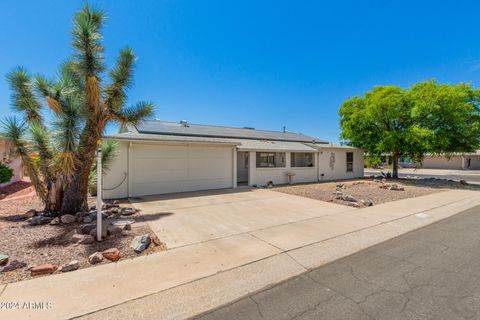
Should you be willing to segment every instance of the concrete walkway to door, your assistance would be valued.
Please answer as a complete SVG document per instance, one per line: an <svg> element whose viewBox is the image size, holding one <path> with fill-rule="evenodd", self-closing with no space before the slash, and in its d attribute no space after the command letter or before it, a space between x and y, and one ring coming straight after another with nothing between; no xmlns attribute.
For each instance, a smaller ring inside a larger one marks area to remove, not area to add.
<svg viewBox="0 0 480 320"><path fill-rule="evenodd" d="M350 207L262 189L245 188L196 192L166 195L150 196L134 199L133 204L140 210L143 217L162 241L166 243L168 249L176 248L197 243L239 234L258 231L272 227L294 223L333 214L358 210Z"/></svg>

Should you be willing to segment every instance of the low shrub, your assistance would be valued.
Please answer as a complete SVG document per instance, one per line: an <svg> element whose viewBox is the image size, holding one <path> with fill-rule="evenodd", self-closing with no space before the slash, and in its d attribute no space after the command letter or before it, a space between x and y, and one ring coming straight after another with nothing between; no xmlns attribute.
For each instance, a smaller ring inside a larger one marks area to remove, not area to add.
<svg viewBox="0 0 480 320"><path fill-rule="evenodd" d="M14 175L14 170L9 167L6 164L0 163L0 183L6 183L10 181Z"/></svg>

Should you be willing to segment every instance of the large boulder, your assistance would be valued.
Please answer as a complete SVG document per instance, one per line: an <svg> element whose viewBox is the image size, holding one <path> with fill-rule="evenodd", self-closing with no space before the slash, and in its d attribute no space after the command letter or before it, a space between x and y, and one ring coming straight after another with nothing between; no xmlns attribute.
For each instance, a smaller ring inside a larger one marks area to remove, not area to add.
<svg viewBox="0 0 480 320"><path fill-rule="evenodd" d="M130 246L136 253L141 253L146 249L148 248L151 242L151 239L149 235L142 235L134 238L131 243Z"/></svg>

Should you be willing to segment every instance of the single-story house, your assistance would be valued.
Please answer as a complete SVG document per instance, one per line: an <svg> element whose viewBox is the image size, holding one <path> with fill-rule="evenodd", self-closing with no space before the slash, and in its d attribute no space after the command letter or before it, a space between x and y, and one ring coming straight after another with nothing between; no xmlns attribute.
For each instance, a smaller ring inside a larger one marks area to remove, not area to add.
<svg viewBox="0 0 480 320"><path fill-rule="evenodd" d="M134 127L130 126L121 129L119 133L104 137L105 140L115 140L119 142L119 153L103 176L103 190L104 198L108 199L213 189L235 188L239 185L264 186L271 182L275 185L291 183L312 182L363 177L364 159L362 150L346 146L333 145L325 141L299 133L259 130L252 128L236 128L206 125L190 124L185 121L179 123L154 120L148 120Z"/></svg>
<svg viewBox="0 0 480 320"><path fill-rule="evenodd" d="M425 157L424 162L423 160L422 168L429 169L438 169L461 170L476 170L480 169L480 150L472 153L453 154L450 158L443 156L434 156L430 155Z"/></svg>
<svg viewBox="0 0 480 320"><path fill-rule="evenodd" d="M14 175L10 181L6 183L0 185L0 187L4 187L15 182L22 180L23 176L23 168L21 159L18 157L13 157L12 155L10 142L7 139L0 137L0 162L7 165L9 167L14 170Z"/></svg>

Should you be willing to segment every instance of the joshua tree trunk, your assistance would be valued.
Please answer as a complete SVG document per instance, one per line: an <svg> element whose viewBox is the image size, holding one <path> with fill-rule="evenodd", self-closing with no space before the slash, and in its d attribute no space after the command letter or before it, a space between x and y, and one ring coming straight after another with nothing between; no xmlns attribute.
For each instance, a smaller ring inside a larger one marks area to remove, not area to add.
<svg viewBox="0 0 480 320"><path fill-rule="evenodd" d="M88 191L88 185L89 175L95 158L97 142L101 137L102 127L101 122L97 122L90 120L83 131L80 143L80 151L78 156L79 164L75 171L70 183L67 186L63 195L63 202L61 206L60 214L74 214L80 211L88 211L88 205L87 201Z"/></svg>
<svg viewBox="0 0 480 320"><path fill-rule="evenodd" d="M63 185L58 180L56 181L51 181L47 183L47 193L45 203L45 207L44 211L47 212L59 212L61 208L62 204L63 194Z"/></svg>

